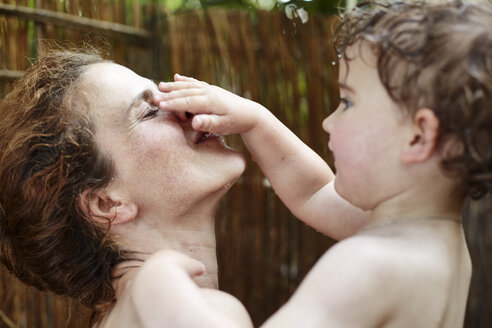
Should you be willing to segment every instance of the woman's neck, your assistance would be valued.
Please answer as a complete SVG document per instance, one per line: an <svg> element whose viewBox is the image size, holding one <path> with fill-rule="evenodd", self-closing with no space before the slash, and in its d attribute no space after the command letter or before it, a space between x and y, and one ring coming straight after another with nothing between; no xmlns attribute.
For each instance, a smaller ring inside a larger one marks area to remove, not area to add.
<svg viewBox="0 0 492 328"><path fill-rule="evenodd" d="M205 264L206 272L200 276L193 278L199 287L218 289L218 274L216 252L216 243L214 225L213 211L209 211L206 216L202 212L198 212L172 217L153 217L138 218L128 224L112 227L112 237L120 246L122 250L126 250L129 254L130 259L119 264L114 268L113 277L121 277L114 280L114 285L117 295L122 292L144 261L158 251L164 249L170 249L180 252Z"/></svg>

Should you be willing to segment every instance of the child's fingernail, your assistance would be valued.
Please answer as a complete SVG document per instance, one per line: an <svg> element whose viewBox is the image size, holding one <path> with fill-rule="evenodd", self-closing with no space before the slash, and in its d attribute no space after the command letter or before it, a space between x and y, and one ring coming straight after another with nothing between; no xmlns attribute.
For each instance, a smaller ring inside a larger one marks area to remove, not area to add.
<svg viewBox="0 0 492 328"><path fill-rule="evenodd" d="M193 127L197 129L201 127L203 122L202 118L195 116L192 123Z"/></svg>

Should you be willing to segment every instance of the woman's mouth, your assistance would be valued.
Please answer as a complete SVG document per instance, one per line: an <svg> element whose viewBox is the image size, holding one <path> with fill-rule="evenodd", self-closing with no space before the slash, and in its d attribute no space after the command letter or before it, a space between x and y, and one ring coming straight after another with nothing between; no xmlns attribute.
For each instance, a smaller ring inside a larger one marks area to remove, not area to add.
<svg viewBox="0 0 492 328"><path fill-rule="evenodd" d="M199 144L204 142L210 139L216 138L220 136L219 134L208 132L204 132L198 131L200 132L197 132L194 138L194 142L195 144Z"/></svg>

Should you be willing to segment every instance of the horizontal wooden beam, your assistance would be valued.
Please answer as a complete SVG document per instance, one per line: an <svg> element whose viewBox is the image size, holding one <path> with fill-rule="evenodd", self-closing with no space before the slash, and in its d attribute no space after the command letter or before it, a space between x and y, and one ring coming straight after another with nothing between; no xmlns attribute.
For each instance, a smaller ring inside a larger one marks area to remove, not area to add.
<svg viewBox="0 0 492 328"><path fill-rule="evenodd" d="M23 76L25 72L21 71L5 70L0 69L0 78L12 79L16 79L21 77Z"/></svg>
<svg viewBox="0 0 492 328"><path fill-rule="evenodd" d="M140 44L147 44L151 42L152 38L152 33L144 29L138 28L122 24L104 21L62 13L41 9L35 9L23 6L4 4L0 4L0 15L17 16L32 21L45 24L50 23L61 27L72 28L87 32L92 32L104 36L117 38Z"/></svg>

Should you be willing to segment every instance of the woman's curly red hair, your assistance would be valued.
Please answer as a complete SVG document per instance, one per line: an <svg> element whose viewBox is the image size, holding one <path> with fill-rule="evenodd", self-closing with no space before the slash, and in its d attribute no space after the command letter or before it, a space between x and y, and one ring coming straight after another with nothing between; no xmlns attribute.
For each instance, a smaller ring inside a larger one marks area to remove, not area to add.
<svg viewBox="0 0 492 328"><path fill-rule="evenodd" d="M90 51L84 53L58 50L43 52L36 62L16 84L11 92L0 102L0 260L13 274L26 284L73 298L100 313L109 307L114 300L111 272L113 267L124 259L124 253L106 236L110 225L102 227L84 213L81 207L80 196L83 191L101 188L108 184L113 173L113 165L111 159L101 153L96 146L92 121L84 98L77 90L80 76L89 65L104 61L96 52Z"/></svg>

